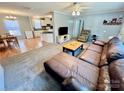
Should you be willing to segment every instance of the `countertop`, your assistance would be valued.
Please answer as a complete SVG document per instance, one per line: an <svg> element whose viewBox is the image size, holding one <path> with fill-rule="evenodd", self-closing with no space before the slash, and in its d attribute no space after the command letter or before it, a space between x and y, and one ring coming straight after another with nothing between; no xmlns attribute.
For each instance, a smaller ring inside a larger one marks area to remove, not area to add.
<svg viewBox="0 0 124 93"><path fill-rule="evenodd" d="M33 31L36 32L43 32L41 33L46 34L53 33L53 29L49 29L51 30L43 30Z"/></svg>

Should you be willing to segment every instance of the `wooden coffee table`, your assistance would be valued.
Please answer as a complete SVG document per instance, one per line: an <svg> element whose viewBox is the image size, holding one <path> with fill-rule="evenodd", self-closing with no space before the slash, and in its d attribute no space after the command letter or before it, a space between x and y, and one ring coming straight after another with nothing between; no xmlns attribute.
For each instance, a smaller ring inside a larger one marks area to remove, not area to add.
<svg viewBox="0 0 124 93"><path fill-rule="evenodd" d="M76 41L72 41L68 43L63 46L63 52L68 52L66 51L72 52L72 56L77 56L81 51L82 49L83 51L83 43ZM76 53L79 52L78 54Z"/></svg>

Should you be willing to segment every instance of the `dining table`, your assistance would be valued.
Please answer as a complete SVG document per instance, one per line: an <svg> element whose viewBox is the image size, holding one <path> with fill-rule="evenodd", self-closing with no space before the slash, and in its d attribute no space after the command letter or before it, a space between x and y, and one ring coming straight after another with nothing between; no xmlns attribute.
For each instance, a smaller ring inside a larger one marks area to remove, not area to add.
<svg viewBox="0 0 124 93"><path fill-rule="evenodd" d="M19 43L17 37L12 35L2 35L4 36L0 36L0 40L3 41L4 44L7 48L9 44L8 45L9 42L7 41L14 40L15 41L18 46L19 46Z"/></svg>

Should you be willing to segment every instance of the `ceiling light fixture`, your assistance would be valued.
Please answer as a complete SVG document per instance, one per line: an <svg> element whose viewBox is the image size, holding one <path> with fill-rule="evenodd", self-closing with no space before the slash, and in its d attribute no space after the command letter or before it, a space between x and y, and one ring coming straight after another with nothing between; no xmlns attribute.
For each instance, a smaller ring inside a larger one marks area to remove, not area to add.
<svg viewBox="0 0 124 93"><path fill-rule="evenodd" d="M76 14L75 10L74 12L73 10L72 15L75 16Z"/></svg>
<svg viewBox="0 0 124 93"><path fill-rule="evenodd" d="M78 10L77 13L78 17L80 14L80 12Z"/></svg>
<svg viewBox="0 0 124 93"><path fill-rule="evenodd" d="M12 20L16 20L16 18L17 17L13 16L9 15L11 16L5 16L6 19Z"/></svg>
<svg viewBox="0 0 124 93"><path fill-rule="evenodd" d="M80 11L72 11L72 16L79 16L80 15Z"/></svg>

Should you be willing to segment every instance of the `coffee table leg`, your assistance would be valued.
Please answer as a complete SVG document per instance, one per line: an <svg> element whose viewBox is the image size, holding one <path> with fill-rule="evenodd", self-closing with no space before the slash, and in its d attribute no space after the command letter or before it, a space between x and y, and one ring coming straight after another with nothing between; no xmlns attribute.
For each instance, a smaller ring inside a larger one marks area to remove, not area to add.
<svg viewBox="0 0 124 93"><path fill-rule="evenodd" d="M65 49L63 46L63 51L64 53Z"/></svg>
<svg viewBox="0 0 124 93"><path fill-rule="evenodd" d="M83 50L83 45L81 45L81 50Z"/></svg>
<svg viewBox="0 0 124 93"><path fill-rule="evenodd" d="M73 50L72 52L72 56L74 56L75 52Z"/></svg>

